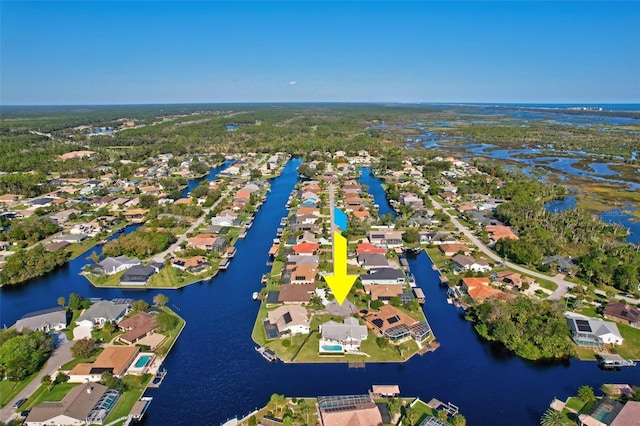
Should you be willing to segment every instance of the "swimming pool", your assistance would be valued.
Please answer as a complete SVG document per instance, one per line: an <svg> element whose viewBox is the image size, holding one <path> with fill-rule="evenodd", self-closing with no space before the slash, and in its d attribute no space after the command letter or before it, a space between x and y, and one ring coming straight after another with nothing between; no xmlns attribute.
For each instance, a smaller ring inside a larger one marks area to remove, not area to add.
<svg viewBox="0 0 640 426"><path fill-rule="evenodd" d="M324 352L343 352L343 347L340 345L322 345L321 347L321 351Z"/></svg>
<svg viewBox="0 0 640 426"><path fill-rule="evenodd" d="M137 360L134 366L136 368L142 368L146 366L149 362L151 360L151 356L149 355L143 355Z"/></svg>

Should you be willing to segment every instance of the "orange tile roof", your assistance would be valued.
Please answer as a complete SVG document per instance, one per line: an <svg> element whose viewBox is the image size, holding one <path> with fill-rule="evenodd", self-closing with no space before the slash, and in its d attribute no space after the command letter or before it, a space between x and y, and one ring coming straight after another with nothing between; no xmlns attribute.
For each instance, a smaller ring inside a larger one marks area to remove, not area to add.
<svg viewBox="0 0 640 426"><path fill-rule="evenodd" d="M368 243L359 243L356 249L356 253L359 254L365 254L369 253L374 254L385 254L387 250L383 248L379 248L372 244Z"/></svg>
<svg viewBox="0 0 640 426"><path fill-rule="evenodd" d="M75 366L69 373L69 375L87 375L91 373L92 369L112 369L113 375L119 375L123 374L140 350L138 347L126 346L108 346L101 352L93 363L82 363Z"/></svg>
<svg viewBox="0 0 640 426"><path fill-rule="evenodd" d="M517 240L520 238L514 234L510 227L506 226L487 226L485 229L488 233L492 235L493 239L497 241L497 240L505 238Z"/></svg>
<svg viewBox="0 0 640 426"><path fill-rule="evenodd" d="M359 210L357 211L353 211L352 213L355 217L360 219L368 217L370 217L370 212L366 210Z"/></svg>
<svg viewBox="0 0 640 426"><path fill-rule="evenodd" d="M299 243L292 247L293 251L297 254L302 254L300 253L308 254L312 254L319 248L319 244L315 243L308 243L304 242L306 243Z"/></svg>

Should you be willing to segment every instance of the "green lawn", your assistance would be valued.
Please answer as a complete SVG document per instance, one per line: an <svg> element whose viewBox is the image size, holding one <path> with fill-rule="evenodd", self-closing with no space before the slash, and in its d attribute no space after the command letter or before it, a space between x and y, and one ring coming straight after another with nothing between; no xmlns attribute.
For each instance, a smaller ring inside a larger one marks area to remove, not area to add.
<svg viewBox="0 0 640 426"><path fill-rule="evenodd" d="M38 374L37 372L20 381L0 380L0 407L4 407L8 403Z"/></svg>
<svg viewBox="0 0 640 426"><path fill-rule="evenodd" d="M558 287L556 283L542 279L535 277L530 277L532 278L543 288L547 289L548 290L555 291Z"/></svg>
<svg viewBox="0 0 640 426"><path fill-rule="evenodd" d="M578 412L584 407L585 403L584 401L579 398L575 397L569 397L566 403L566 407L570 408Z"/></svg>
<svg viewBox="0 0 640 426"><path fill-rule="evenodd" d="M640 329L637 329L624 324L617 323L618 328L624 340L623 344L615 349L618 354L627 359L640 360Z"/></svg>
<svg viewBox="0 0 640 426"><path fill-rule="evenodd" d="M162 345L157 347L155 351L159 356L164 356L168 353L186 324L185 320L169 308L165 306L165 307L160 308L164 311L176 316L178 319L176 326L172 329L161 333L168 337L162 344Z"/></svg>
<svg viewBox="0 0 640 426"><path fill-rule="evenodd" d="M318 362L327 363L362 362L403 362L415 354L419 349L415 341L408 341L398 345L390 345L384 349L377 346L374 334L369 331L369 337L362 342L361 351L370 355L369 357L362 355L355 355L319 356L318 351L318 343L319 339L318 326L323 323L332 319L340 323L343 319L327 315L317 315L313 317L310 324L312 332L309 338L305 335L290 336L267 341L261 321L267 316L267 310L263 303L258 313L252 335L253 340L258 344L269 348L275 351L279 358L286 362L291 362L294 356L293 362ZM291 341L290 346L285 348L284 340Z"/></svg>
<svg viewBox="0 0 640 426"><path fill-rule="evenodd" d="M103 348L98 348L100 349L95 350L94 354L91 357L87 358L81 358L73 359L60 367L61 370L70 370L78 364L83 363L89 363L94 362L98 355L102 352Z"/></svg>
<svg viewBox="0 0 640 426"><path fill-rule="evenodd" d="M426 404L426 403L421 400L416 402L413 407L417 413L417 419L418 417L417 424L418 424L425 418L429 415L437 417L437 412ZM405 400L408 406L414 400L408 398L403 400Z"/></svg>
<svg viewBox="0 0 640 426"><path fill-rule="evenodd" d="M84 275L94 286L99 287L141 288L180 288L211 277L217 273L217 267L212 268L200 275L195 275L185 271L181 271L171 266L166 266L158 273L153 275L149 282L146 286L124 286L120 285L120 278L126 272L124 271L108 276L98 276L91 274Z"/></svg>
<svg viewBox="0 0 640 426"><path fill-rule="evenodd" d="M129 385L129 390L123 393L120 397L116 405L105 420L103 424L107 424L128 415L136 402L143 395L146 385L152 377L152 376L148 374L143 376L126 376L122 379Z"/></svg>

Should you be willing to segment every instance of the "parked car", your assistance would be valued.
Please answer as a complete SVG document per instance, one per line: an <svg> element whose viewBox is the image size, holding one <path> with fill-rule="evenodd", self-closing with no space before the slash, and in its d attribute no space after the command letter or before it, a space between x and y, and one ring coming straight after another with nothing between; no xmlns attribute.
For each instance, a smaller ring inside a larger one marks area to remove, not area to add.
<svg viewBox="0 0 640 426"><path fill-rule="evenodd" d="M17 409L27 401L27 399L26 398L22 398L15 402L13 406L14 409Z"/></svg>

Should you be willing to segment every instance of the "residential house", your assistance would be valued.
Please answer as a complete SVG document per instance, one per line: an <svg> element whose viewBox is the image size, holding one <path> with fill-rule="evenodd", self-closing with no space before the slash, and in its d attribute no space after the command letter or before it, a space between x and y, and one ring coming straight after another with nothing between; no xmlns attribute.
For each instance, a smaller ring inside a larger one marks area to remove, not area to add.
<svg viewBox="0 0 640 426"><path fill-rule="evenodd" d="M319 244L315 243L299 243L292 247L293 252L297 255L311 256L312 255L319 249Z"/></svg>
<svg viewBox="0 0 640 426"><path fill-rule="evenodd" d="M15 324L15 328L18 332L22 332L23 330L40 331L47 333L53 331L59 331L66 328L68 319L67 310L61 307L57 307L48 309L29 313L21 317Z"/></svg>
<svg viewBox="0 0 640 426"><path fill-rule="evenodd" d="M51 252L66 248L70 245L70 243L66 241L59 241L61 242L56 242L49 245L45 247L45 250ZM0 244L0 250L1 248L1 242Z"/></svg>
<svg viewBox="0 0 640 426"><path fill-rule="evenodd" d="M457 254L451 258L451 264L456 268L460 270L466 271L481 272L487 272L491 270L491 265L487 261L483 260L476 260L471 256L466 256L461 254Z"/></svg>
<svg viewBox="0 0 640 426"><path fill-rule="evenodd" d="M376 284L374 285L368 284L364 286L365 292L370 295L372 300L380 300L385 302L389 302L392 298L396 297L400 297L404 292L403 285L395 284Z"/></svg>
<svg viewBox="0 0 640 426"><path fill-rule="evenodd" d="M509 226L499 225L497 226L485 226L485 230L490 236L493 241L497 241L501 239L509 239L518 240L519 238L512 230Z"/></svg>
<svg viewBox="0 0 640 426"><path fill-rule="evenodd" d="M357 259L359 266L365 269L369 269L389 267L389 263L388 260L384 254L376 253L367 253L358 255Z"/></svg>
<svg viewBox="0 0 640 426"><path fill-rule="evenodd" d="M150 314L146 312L140 312L119 322L118 327L125 332L118 336L118 340L131 345L134 344L139 340L146 336L151 334L156 327L156 316Z"/></svg>
<svg viewBox="0 0 640 426"><path fill-rule="evenodd" d="M543 259L542 264L545 265L549 265L556 264L559 272L566 274L572 274L576 269L578 264L577 260L570 257L566 257L555 255Z"/></svg>
<svg viewBox="0 0 640 426"><path fill-rule="evenodd" d="M405 283L405 275L402 270L393 268L376 268L368 271L367 274L360 275L360 278L363 285L395 285L393 284L402 285Z"/></svg>
<svg viewBox="0 0 640 426"><path fill-rule="evenodd" d="M385 254L387 250L384 248L376 247L375 245L368 243L359 243L356 249L356 253L357 255L366 254Z"/></svg>
<svg viewBox="0 0 640 426"><path fill-rule="evenodd" d="M139 208L137 209L133 209L123 212L123 217L124 215L125 219L135 223L139 223L143 221L145 215L147 214L148 210Z"/></svg>
<svg viewBox="0 0 640 426"><path fill-rule="evenodd" d="M193 237L187 238L187 247L189 247L208 251L213 250L215 242L219 237L215 234L199 234Z"/></svg>
<svg viewBox="0 0 640 426"><path fill-rule="evenodd" d="M318 268L313 265L308 265L303 264L299 265L295 265L291 270L290 277L290 284L311 284L315 283L315 278L318 273Z"/></svg>
<svg viewBox="0 0 640 426"><path fill-rule="evenodd" d="M133 346L106 346L93 363L81 363L76 365L68 374L70 383L95 382L101 380L101 374L107 370L116 377L123 377L140 351L139 347Z"/></svg>
<svg viewBox="0 0 640 426"><path fill-rule="evenodd" d="M440 244L439 247L440 252L447 256L453 256L458 253L462 253L467 256L471 254L471 250L465 244L459 243L447 243L445 244Z"/></svg>
<svg viewBox="0 0 640 426"><path fill-rule="evenodd" d="M29 412L25 420L25 424L29 426L62 425L71 425L102 424L120 396L119 392L98 383L85 383L71 389L60 401L50 402L43 402L33 407ZM106 395L113 402L107 406L103 404Z"/></svg>
<svg viewBox="0 0 640 426"><path fill-rule="evenodd" d="M152 276L160 271L164 266L162 263L152 263L147 266L139 265L134 266L126 271L120 278L120 285L146 285Z"/></svg>
<svg viewBox="0 0 640 426"><path fill-rule="evenodd" d="M141 264L140 260L136 258L130 258L124 255L114 257L108 257L103 260L92 267L92 270L109 275L115 274L119 272L123 271L132 267Z"/></svg>
<svg viewBox="0 0 640 426"><path fill-rule="evenodd" d="M130 299L114 299L113 301L105 300L101 300L94 303L80 315L76 321L77 326L90 328L97 327L101 327L108 321L115 322L119 322L130 309L131 301Z"/></svg>
<svg viewBox="0 0 640 426"><path fill-rule="evenodd" d="M172 264L175 268L190 272L191 273L199 273L205 271L212 266L207 262L207 258L203 256L194 256L189 258L177 258L173 259Z"/></svg>
<svg viewBox="0 0 640 426"><path fill-rule="evenodd" d="M523 283L533 284L534 280L528 277L522 277L519 273L511 271L506 270L498 272L494 276L494 280L499 284L503 284L509 286L513 288L521 288Z"/></svg>
<svg viewBox="0 0 640 426"><path fill-rule="evenodd" d="M611 320L632 326L636 328L640 328L640 308L619 302L609 302L604 309L604 317Z"/></svg>
<svg viewBox="0 0 640 426"><path fill-rule="evenodd" d="M340 352L344 353L360 351L361 342L367 338L368 334L368 330L366 326L360 324L357 318L350 317L343 319L343 323L338 323L334 321L329 321L319 326L319 330L322 336L319 342L319 353L328 352L327 348L331 348L329 352L336 353L335 346L337 345L341 347Z"/></svg>
<svg viewBox="0 0 640 426"><path fill-rule="evenodd" d="M378 407L369 395L353 395L342 397L338 396L322 397L318 397L318 404L320 415L320 424L323 426L341 426L345 425L352 426L382 426L383 422L382 415Z"/></svg>
<svg viewBox="0 0 640 426"><path fill-rule="evenodd" d="M52 214L50 218L59 225L64 225L69 219L72 215L78 216L78 215L82 213L80 210L74 209L68 209Z"/></svg>
<svg viewBox="0 0 640 426"><path fill-rule="evenodd" d="M315 288L315 284L283 284L280 288L277 301L280 303L288 304L297 303L305 303L310 301L314 292Z"/></svg>
<svg viewBox="0 0 640 426"><path fill-rule="evenodd" d="M624 340L619 331L617 325L613 322L605 321L598 318L594 318L571 312L564 312L571 330L572 338L579 346L594 347L601 347L605 344L621 345Z"/></svg>
<svg viewBox="0 0 640 426"><path fill-rule="evenodd" d="M236 214L230 213L228 212L224 214L222 212L211 219L211 224L224 227L238 227L241 225L241 221Z"/></svg>
<svg viewBox="0 0 640 426"><path fill-rule="evenodd" d="M458 240L448 232L434 231L428 231L426 232L420 232L420 244L432 244L437 245L456 242Z"/></svg>
<svg viewBox="0 0 640 426"><path fill-rule="evenodd" d="M378 334L388 339L393 343L399 343L411 339L417 342L421 342L431 336L431 330L429 324L425 322L418 321L391 305L383 305L378 313L374 311L363 314L364 319L369 327Z"/></svg>
<svg viewBox="0 0 640 426"><path fill-rule="evenodd" d="M11 207L17 204L18 204L19 200L21 196L16 194L2 194L4 195L0 195L0 205L3 205L7 207Z"/></svg>
<svg viewBox="0 0 640 426"><path fill-rule="evenodd" d="M368 237L370 243L376 246L381 247L385 247L388 249L395 248L403 246L402 235L403 233L399 231L379 230L374 231L370 231Z"/></svg>
<svg viewBox="0 0 640 426"><path fill-rule="evenodd" d="M51 240L54 242L59 242L78 243L83 241L87 239L89 237L85 234L64 234L55 237Z"/></svg>
<svg viewBox="0 0 640 426"><path fill-rule="evenodd" d="M299 334L309 334L310 328L309 320L307 315L307 311L304 307L297 305L288 305L279 307L274 310L267 313L267 320L271 326L276 326L279 335L288 334L294 335Z"/></svg>
<svg viewBox="0 0 640 426"><path fill-rule="evenodd" d="M505 293L490 286L489 278L481 277L466 277L461 279L461 288L467 293L470 298L472 303L479 303L491 297L504 297Z"/></svg>

